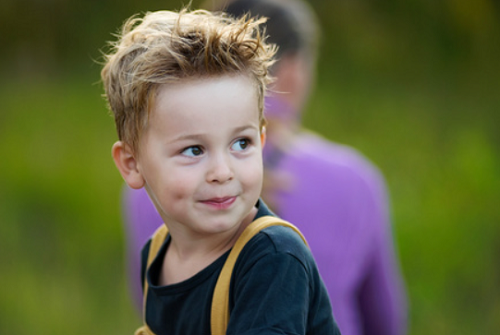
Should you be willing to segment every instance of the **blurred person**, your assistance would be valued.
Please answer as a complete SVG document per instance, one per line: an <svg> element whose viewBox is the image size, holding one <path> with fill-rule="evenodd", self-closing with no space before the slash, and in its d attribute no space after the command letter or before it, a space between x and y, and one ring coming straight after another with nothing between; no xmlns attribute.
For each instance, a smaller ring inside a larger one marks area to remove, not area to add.
<svg viewBox="0 0 500 335"><path fill-rule="evenodd" d="M266 145L264 149L265 182L262 197L280 217L293 222L299 227L307 239L329 293L335 318L342 333L348 335L374 334L397 335L406 333L407 312L406 295L392 236L389 214L389 203L384 178L376 167L355 149L329 141L301 127L301 115L314 83L319 31L315 14L307 4L299 0L232 0L226 1L207 1L212 10L223 10L236 17L248 12L252 15L267 17L266 30L270 42L278 45L277 63L270 69L276 80L271 88L274 93L265 100L265 112L268 123ZM123 202L127 236L127 248L130 276L136 298L140 302L141 292L139 270L141 248L162 221L144 190L125 189Z"/></svg>

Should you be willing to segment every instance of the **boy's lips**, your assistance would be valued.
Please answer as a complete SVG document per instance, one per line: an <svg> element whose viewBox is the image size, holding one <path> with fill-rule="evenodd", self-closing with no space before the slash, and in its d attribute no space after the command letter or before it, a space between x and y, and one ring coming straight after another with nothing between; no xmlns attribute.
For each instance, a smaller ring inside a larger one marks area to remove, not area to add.
<svg viewBox="0 0 500 335"><path fill-rule="evenodd" d="M228 208L235 202L236 198L236 196L233 196L229 197L220 197L203 200L200 202L202 203L209 206L219 209L224 209Z"/></svg>

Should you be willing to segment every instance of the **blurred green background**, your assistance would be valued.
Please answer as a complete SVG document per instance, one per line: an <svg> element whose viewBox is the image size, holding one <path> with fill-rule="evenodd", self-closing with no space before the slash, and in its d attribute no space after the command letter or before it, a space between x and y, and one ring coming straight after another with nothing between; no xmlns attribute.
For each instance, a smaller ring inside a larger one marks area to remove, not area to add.
<svg viewBox="0 0 500 335"><path fill-rule="evenodd" d="M392 197L394 230L410 300L410 334L497 334L500 327L500 96L500 6L495 0L411 0L405 1L309 0L319 15L324 32L317 85L305 116L306 125L333 140L357 147L380 167L386 176ZM137 1L1 0L0 7L1 48L0 61L0 319L0 334L131 334L141 320L128 295L119 198L122 181L111 160L110 149L116 138L113 121L106 110L99 78L100 51L125 19L134 13L160 9L180 9L181 1Z"/></svg>

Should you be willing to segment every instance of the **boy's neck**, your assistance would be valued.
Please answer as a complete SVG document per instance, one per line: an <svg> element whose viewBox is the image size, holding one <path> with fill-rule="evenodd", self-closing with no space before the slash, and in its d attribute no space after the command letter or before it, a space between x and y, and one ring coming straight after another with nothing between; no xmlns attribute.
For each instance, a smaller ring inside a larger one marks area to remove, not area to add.
<svg viewBox="0 0 500 335"><path fill-rule="evenodd" d="M163 286L178 283L188 279L192 277L211 264L234 246L235 243L243 231L253 220L257 212L257 208L253 207L251 211L235 229L224 233L206 235L195 239L191 237L185 238L182 232L176 231L174 227L170 229L171 240L165 255L163 262L159 280L159 284Z"/></svg>

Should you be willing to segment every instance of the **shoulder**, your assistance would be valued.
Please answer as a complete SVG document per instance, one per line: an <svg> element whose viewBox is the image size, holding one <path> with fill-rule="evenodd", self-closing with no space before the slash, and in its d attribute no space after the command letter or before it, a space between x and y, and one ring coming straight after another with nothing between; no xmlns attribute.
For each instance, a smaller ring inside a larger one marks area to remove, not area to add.
<svg viewBox="0 0 500 335"><path fill-rule="evenodd" d="M274 259L277 263L287 258L293 258L305 269L309 271L311 266L314 262L312 256L308 247L302 239L300 235L295 232L292 228L284 226L272 226L264 229L254 236L244 247L238 259L238 263L249 265L262 260L263 258Z"/></svg>
<svg viewBox="0 0 500 335"><path fill-rule="evenodd" d="M352 147L330 141L323 137L313 132L306 131L297 137L296 148L300 155L314 163L320 166L329 166L347 172L349 171L353 174L367 178L382 178L381 172L374 163L358 150Z"/></svg>
<svg viewBox="0 0 500 335"><path fill-rule="evenodd" d="M266 228L260 232L261 238L266 240L266 241L272 248L274 252L282 252L295 254L296 253L301 253L307 250L307 246L299 234L295 232L292 228L284 226L273 226ZM260 242L257 239L255 242L256 243Z"/></svg>
<svg viewBox="0 0 500 335"><path fill-rule="evenodd" d="M335 328L331 308L326 290L308 248L302 239L292 228L281 226L272 226L262 230L250 240L242 251L233 271L231 279L229 305L231 315L227 334L264 334L307 334L311 333L332 334L331 329Z"/></svg>
<svg viewBox="0 0 500 335"><path fill-rule="evenodd" d="M272 225L261 230L249 240L242 250L241 254L250 253L258 258L266 254L278 254L301 255L300 259L304 259L304 253L309 253L309 248L300 235L291 226L277 225ZM257 204L258 211L254 219L256 220L266 216L277 217L260 198Z"/></svg>
<svg viewBox="0 0 500 335"><path fill-rule="evenodd" d="M379 169L375 164L359 151L349 146L336 143L330 141L312 132L306 131L298 135L291 151L283 162L282 168L301 178L305 178L303 184L314 185L320 184L333 191L339 187L349 186L350 191L367 193L373 196L385 198L387 191L385 178ZM333 185L337 187L332 189Z"/></svg>

